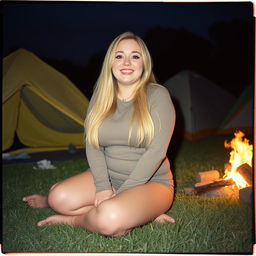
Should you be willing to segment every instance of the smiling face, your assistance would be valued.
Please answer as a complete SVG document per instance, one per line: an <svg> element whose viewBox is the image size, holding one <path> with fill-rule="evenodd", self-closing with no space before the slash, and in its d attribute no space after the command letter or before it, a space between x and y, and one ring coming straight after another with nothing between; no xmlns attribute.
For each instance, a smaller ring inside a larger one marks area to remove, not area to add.
<svg viewBox="0 0 256 256"><path fill-rule="evenodd" d="M141 49L138 43L133 39L123 39L125 40L120 41L116 49L114 61L112 65L112 72L117 81L118 85L118 86L122 86L135 85L139 82L143 72L143 62Z"/></svg>

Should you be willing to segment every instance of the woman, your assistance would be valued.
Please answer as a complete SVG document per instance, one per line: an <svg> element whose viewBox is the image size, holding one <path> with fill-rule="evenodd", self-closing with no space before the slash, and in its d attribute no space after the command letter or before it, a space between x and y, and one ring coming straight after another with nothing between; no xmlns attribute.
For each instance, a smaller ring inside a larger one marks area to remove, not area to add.
<svg viewBox="0 0 256 256"><path fill-rule="evenodd" d="M135 227L139 226L154 220L160 222L175 222L173 218L165 214L172 204L174 191L172 175L166 153L174 127L175 119L175 111L167 89L160 85L156 84L152 70L152 63L150 55L143 41L137 36L130 32L126 32L117 37L111 44L106 54L101 72L96 85L95 90L89 105L85 123L86 137L86 151L90 169L56 184L51 188L47 197L40 195L33 195L22 198L28 205L35 208L50 207L61 215L54 215L38 222L38 226L60 223L81 227L89 231L109 236L118 236L126 234Z"/></svg>

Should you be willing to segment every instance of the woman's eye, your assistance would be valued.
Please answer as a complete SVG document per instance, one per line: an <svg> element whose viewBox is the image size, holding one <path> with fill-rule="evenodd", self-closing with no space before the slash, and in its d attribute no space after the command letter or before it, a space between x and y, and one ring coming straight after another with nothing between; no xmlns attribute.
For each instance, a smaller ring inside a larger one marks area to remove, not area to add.
<svg viewBox="0 0 256 256"><path fill-rule="evenodd" d="M118 55L114 58L119 59L123 58L122 57L122 55Z"/></svg>
<svg viewBox="0 0 256 256"><path fill-rule="evenodd" d="M136 55L132 56L133 59L140 59L140 56Z"/></svg>

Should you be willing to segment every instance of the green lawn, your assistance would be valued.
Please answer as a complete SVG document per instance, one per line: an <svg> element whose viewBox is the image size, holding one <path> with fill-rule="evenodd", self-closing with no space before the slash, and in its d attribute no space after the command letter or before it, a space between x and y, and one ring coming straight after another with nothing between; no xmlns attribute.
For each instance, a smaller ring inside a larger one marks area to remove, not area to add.
<svg viewBox="0 0 256 256"><path fill-rule="evenodd" d="M176 183L176 192L173 206L168 213L177 219L175 224L164 224L152 223L136 228L126 236L113 238L87 232L77 227L63 226L65 225L37 227L36 222L54 213L51 209L31 209L21 201L22 197L29 194L38 193L46 194L52 184L82 171L88 167L86 160L55 162L51 163L58 168L54 170L33 170L34 163L25 164L7 165L3 166L3 235L2 248L3 252L81 252L164 253L229 253L252 254L253 234L253 212L252 207L237 200L191 196L186 195L182 192L184 187L192 186L195 182L195 174L199 171L204 171L215 169L222 171L224 163L228 161L229 153L223 146L224 136L217 136L201 140L195 143L184 141L174 159L170 156Z"/></svg>

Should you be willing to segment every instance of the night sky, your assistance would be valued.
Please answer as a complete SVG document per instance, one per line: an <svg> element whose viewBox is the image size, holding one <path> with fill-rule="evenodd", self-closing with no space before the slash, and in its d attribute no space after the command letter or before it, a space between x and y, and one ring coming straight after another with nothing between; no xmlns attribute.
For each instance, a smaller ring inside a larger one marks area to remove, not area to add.
<svg viewBox="0 0 256 256"><path fill-rule="evenodd" d="M105 3L89 2L57 2L53 3L45 2L25 2L19 3L5 2L3 12L3 55L5 56L10 53L13 49L21 47L25 48L35 53L48 58L60 59L66 59L80 65L85 66L89 58L96 52L101 50L105 51L107 47L114 37L125 31L132 31L141 36L149 29L155 26L177 28L184 28L201 36L209 40L208 31L210 26L218 22L229 22L236 18L247 20L252 17L252 4L248 3L151 3L125 3L109 2Z"/></svg>
<svg viewBox="0 0 256 256"><path fill-rule="evenodd" d="M253 6L252 2L187 3L137 2L40 2L6 2L2 3L3 23L3 58L20 47L24 48L34 53L49 64L54 66L53 61L72 63L73 67L65 67L58 62L54 67L65 74L79 87L83 87L86 82L92 87L100 69L100 64L109 44L119 34L126 31L132 31L143 38L151 30L157 28L168 30L182 30L215 45L209 33L211 27L219 23L228 24L236 20L251 23L253 16ZM165 60L159 58L163 40L153 54L153 60L160 71L158 71L161 83L170 76L186 67L193 68L219 83L232 87L233 80L228 81L232 72L237 73L231 65L229 73L223 74L221 69L225 69L230 64L225 60L217 60L216 53L227 50L223 49L214 49L211 53L198 50L198 54L214 56L214 61L210 60L212 67L209 63L208 73L206 69L208 64L202 60L201 67L190 62L186 65L186 60L180 51L172 49L173 53L181 54L181 60L173 59L178 65L170 67L170 74L167 70L162 72L164 63L170 63L171 55ZM232 78L242 84L248 83L248 77L252 74L245 74L247 67L251 64L246 60L241 60L242 56L232 59L233 53L228 53L231 55L226 57L230 63L240 62L240 66L245 68L240 78ZM232 44L236 45L234 51L240 54L248 46L243 42L240 50L238 40L244 41L243 35L237 36L240 31L235 31L236 36ZM225 62L225 66L214 73L215 66ZM91 58L98 54L102 55L92 64ZM183 45L184 52L190 47ZM158 39L151 35L153 41ZM177 35L173 35L173 42ZM91 91L84 94L90 95ZM191 52L196 51L192 47ZM190 56L196 60L197 57ZM251 53L247 51L247 55Z"/></svg>

